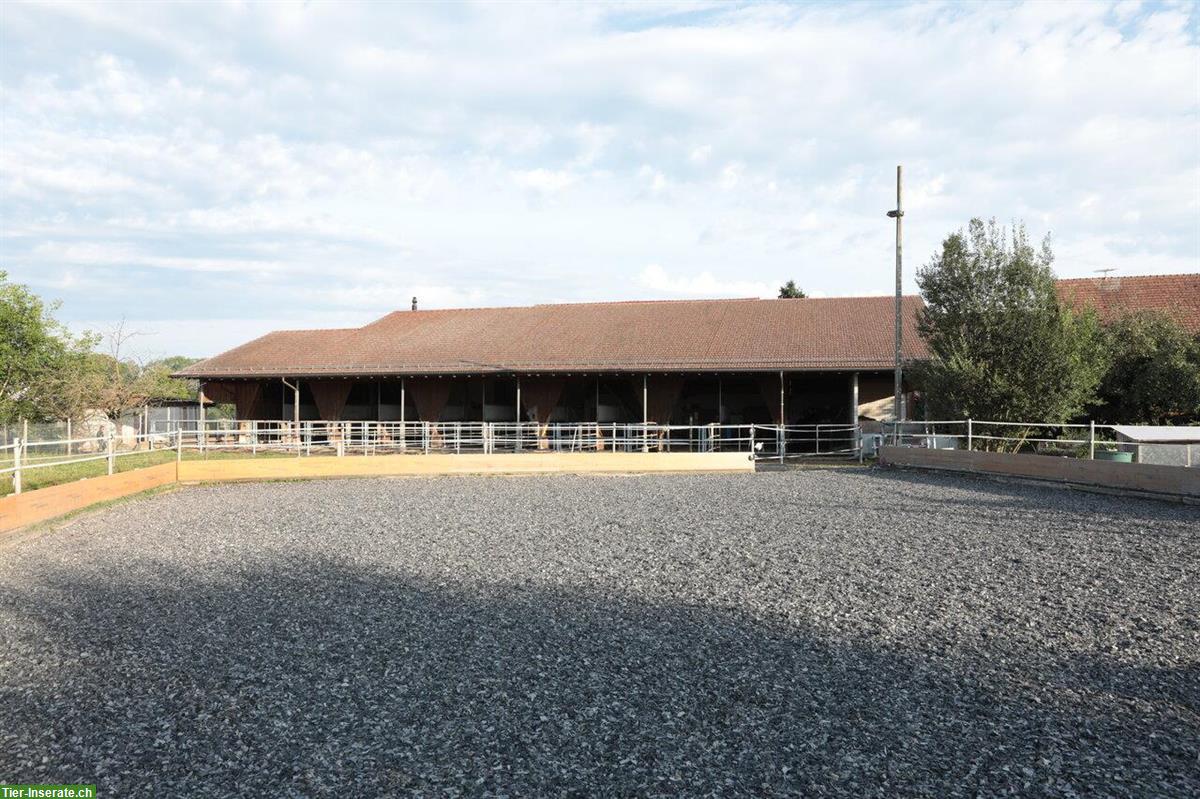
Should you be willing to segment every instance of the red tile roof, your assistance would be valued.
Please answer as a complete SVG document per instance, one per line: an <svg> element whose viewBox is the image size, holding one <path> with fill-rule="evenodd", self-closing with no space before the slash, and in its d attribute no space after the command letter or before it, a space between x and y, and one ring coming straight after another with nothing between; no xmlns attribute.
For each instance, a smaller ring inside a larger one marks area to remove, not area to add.
<svg viewBox="0 0 1200 799"><path fill-rule="evenodd" d="M1077 308L1093 307L1103 321L1110 321L1128 312L1146 310L1167 313L1192 332L1200 334L1200 273L1190 274L1066 279L1057 281L1060 297Z"/></svg>
<svg viewBox="0 0 1200 799"><path fill-rule="evenodd" d="M887 369L893 365L893 300L892 296L839 298L698 300L566 304L519 307L395 312L358 329L283 331L272 333L182 370L181 376L212 377L444 374L508 372L726 371ZM904 297L904 356L910 360L927 354L914 326L920 297Z"/></svg>

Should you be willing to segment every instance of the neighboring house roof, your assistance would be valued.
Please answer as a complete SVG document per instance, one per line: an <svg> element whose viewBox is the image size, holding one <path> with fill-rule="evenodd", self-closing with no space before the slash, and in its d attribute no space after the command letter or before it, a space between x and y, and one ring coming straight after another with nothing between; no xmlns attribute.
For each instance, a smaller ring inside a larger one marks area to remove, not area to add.
<svg viewBox="0 0 1200 799"><path fill-rule="evenodd" d="M1200 334L1200 273L1188 274L1066 279L1057 281L1060 297L1078 309L1093 307L1103 321L1109 322L1131 311L1157 311L1169 315L1191 332Z"/></svg>
<svg viewBox="0 0 1200 799"><path fill-rule="evenodd" d="M445 310L397 311L358 329L278 331L181 370L178 376L208 378L545 372L852 370L888 369L893 365L893 296L841 298L701 300L593 303ZM903 354L906 359L926 357L927 351L916 330L916 315L922 304L918 296L903 297Z"/></svg>
<svg viewBox="0 0 1200 799"><path fill-rule="evenodd" d="M1117 425L1112 428L1118 436L1128 440L1147 443L1200 443L1200 426L1179 426L1127 425Z"/></svg>

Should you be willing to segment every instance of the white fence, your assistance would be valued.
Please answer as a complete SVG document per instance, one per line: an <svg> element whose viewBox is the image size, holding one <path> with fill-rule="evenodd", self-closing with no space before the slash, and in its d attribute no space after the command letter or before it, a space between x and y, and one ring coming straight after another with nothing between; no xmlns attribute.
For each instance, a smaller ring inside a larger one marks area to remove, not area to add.
<svg viewBox="0 0 1200 799"><path fill-rule="evenodd" d="M333 451L343 454L368 454L410 452L476 452L491 453L537 451L574 452L612 451L617 452L750 452L759 457L858 456L859 427L845 424L799 425L668 425L629 423L557 423L542 425L535 422L446 422L302 421L298 425L287 421L210 420L202 424L194 421L152 425L151 435L168 440L182 432L185 447L206 450L233 449L271 449L308 454Z"/></svg>
<svg viewBox="0 0 1200 799"><path fill-rule="evenodd" d="M619 423L538 423L302 421L304 422L214 420L175 420L152 422L149 433L81 438L16 439L0 446L0 479L11 476L13 492L21 493L23 480L33 470L104 461L107 474L115 473L122 459L162 450L172 450L175 458L237 453L254 457L261 453L302 456L450 453L589 452L748 452L758 459L861 458L860 431L856 425L670 425Z"/></svg>
<svg viewBox="0 0 1200 799"><path fill-rule="evenodd" d="M144 453L170 446L166 436L136 435L117 436L111 433L106 435L82 438L57 438L42 440L23 440L18 437L8 444L0 445L0 480L10 476L13 493L22 493L24 475L34 470L62 467L104 461L107 473L111 475L116 469L117 459L125 456ZM183 436L176 436L176 447Z"/></svg>
<svg viewBox="0 0 1200 799"><path fill-rule="evenodd" d="M884 423L882 432L873 440L866 434L864 445L869 455L878 444L935 449L992 450L1091 459L1119 459L1123 457L1136 462L1156 462L1163 448L1178 447L1177 464L1188 467L1200 466L1200 457L1193 456L1193 452L1200 453L1200 446L1193 444L1162 444L1118 439L1115 426L1090 423L1006 422L967 419Z"/></svg>

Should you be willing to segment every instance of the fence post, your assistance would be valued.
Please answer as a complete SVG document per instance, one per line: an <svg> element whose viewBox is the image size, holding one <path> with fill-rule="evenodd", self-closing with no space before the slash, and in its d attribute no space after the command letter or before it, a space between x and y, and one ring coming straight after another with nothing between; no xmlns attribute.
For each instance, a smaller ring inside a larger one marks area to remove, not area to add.
<svg viewBox="0 0 1200 799"><path fill-rule="evenodd" d="M15 494L20 494L22 490L22 456L23 438L17 437L13 441L14 451L14 462L13 485Z"/></svg>
<svg viewBox="0 0 1200 799"><path fill-rule="evenodd" d="M112 475L114 472L115 452L114 447L114 438L112 429L108 430L107 447L107 471L108 475Z"/></svg>
<svg viewBox="0 0 1200 799"><path fill-rule="evenodd" d="M1094 460L1095 446L1095 424L1094 420L1089 420L1089 460Z"/></svg>
<svg viewBox="0 0 1200 799"><path fill-rule="evenodd" d="M973 447L973 420L969 417L966 421L967 439L967 450L971 451Z"/></svg>
<svg viewBox="0 0 1200 799"><path fill-rule="evenodd" d="M72 453L72 422L70 418L66 419L67 429L67 436L66 453L69 457Z"/></svg>
<svg viewBox="0 0 1200 799"><path fill-rule="evenodd" d="M176 458L177 464L181 462L182 458L182 449L183 431L182 426L178 426L176 433Z"/></svg>

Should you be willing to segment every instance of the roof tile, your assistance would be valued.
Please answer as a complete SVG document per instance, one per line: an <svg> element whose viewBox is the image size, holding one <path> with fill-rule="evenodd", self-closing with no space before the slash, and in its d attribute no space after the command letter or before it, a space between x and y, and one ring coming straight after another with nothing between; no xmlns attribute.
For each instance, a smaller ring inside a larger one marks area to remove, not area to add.
<svg viewBox="0 0 1200 799"><path fill-rule="evenodd" d="M1168 314L1193 333L1200 333L1200 273L1189 274L1067 279L1058 281L1059 295L1078 309L1089 307L1094 308L1102 320L1107 322L1131 311L1158 311Z"/></svg>
<svg viewBox="0 0 1200 799"><path fill-rule="evenodd" d="M394 312L360 329L277 331L189 367L179 374L197 377L216 377L482 373L486 372L673 371L816 369L889 369L893 361L893 296L842 298L696 300L565 304L518 307ZM904 298L904 357L922 357L926 351L916 332L915 318L922 301L913 295Z"/></svg>

